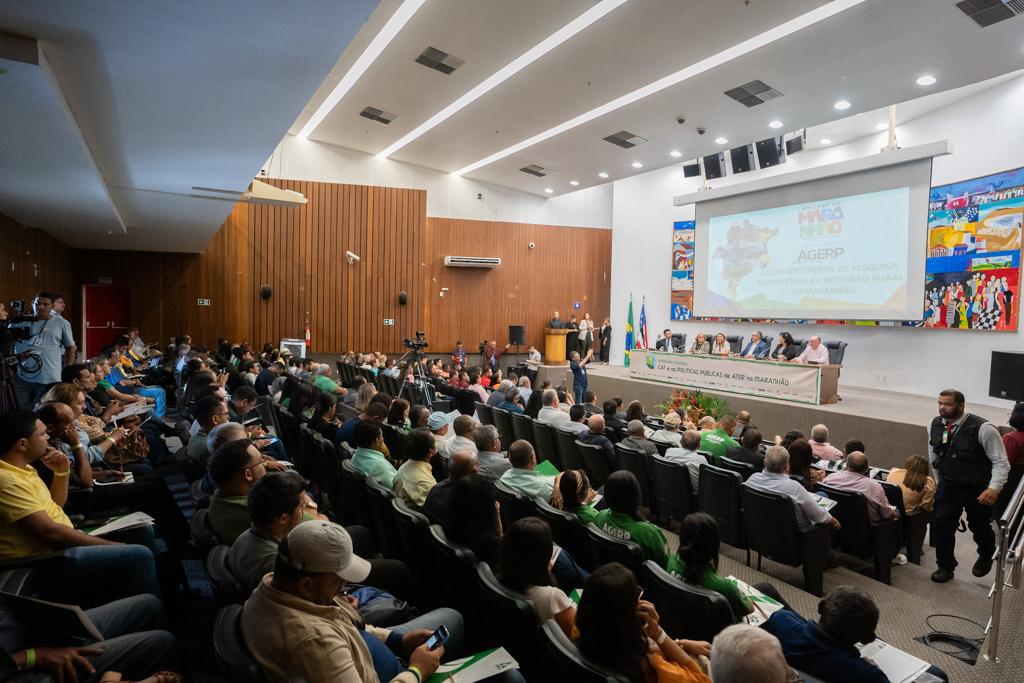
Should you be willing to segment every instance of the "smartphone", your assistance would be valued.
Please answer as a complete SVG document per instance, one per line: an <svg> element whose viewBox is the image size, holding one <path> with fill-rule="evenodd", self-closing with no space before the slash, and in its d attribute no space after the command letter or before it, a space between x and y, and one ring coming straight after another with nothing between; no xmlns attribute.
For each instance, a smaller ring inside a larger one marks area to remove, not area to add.
<svg viewBox="0 0 1024 683"><path fill-rule="evenodd" d="M449 637L449 630L442 624L425 642L425 644L429 650L435 650L446 642Z"/></svg>

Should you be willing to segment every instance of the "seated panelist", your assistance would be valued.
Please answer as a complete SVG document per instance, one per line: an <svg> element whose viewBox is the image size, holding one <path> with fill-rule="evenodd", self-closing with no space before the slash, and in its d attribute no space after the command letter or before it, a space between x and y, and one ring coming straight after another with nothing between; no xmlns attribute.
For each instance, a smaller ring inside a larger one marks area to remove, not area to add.
<svg viewBox="0 0 1024 683"><path fill-rule="evenodd" d="M711 349L710 344L705 334L702 333L697 335L688 353L709 354Z"/></svg>
<svg viewBox="0 0 1024 683"><path fill-rule="evenodd" d="M656 351L672 352L675 350L673 346L672 333L670 329L665 329L662 336L656 342Z"/></svg>
<svg viewBox="0 0 1024 683"><path fill-rule="evenodd" d="M761 331L754 331L751 336L750 339L739 355L744 358L765 359L770 351L769 345L764 341Z"/></svg>

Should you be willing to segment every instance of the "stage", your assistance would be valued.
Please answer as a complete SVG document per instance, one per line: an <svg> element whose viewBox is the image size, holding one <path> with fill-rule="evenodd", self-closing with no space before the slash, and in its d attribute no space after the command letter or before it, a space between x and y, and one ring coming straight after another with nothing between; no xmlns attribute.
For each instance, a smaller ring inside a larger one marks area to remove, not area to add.
<svg viewBox="0 0 1024 683"><path fill-rule="evenodd" d="M900 465L907 454L927 454L927 426L936 414L936 398L839 384L840 402L827 405L805 405L776 399L711 392L727 400L734 411L749 410L753 422L767 439L796 427L809 436L810 428L817 423L827 424L830 429L830 441L841 449L847 439L858 438L865 442L869 459L873 466L887 468ZM641 400L648 414L656 414L654 406L668 398L674 388L671 384L630 378L628 367L588 364L589 389L595 392L599 402L617 395L627 403L631 400ZM967 409L999 426L1007 423L1008 409L975 403L968 403ZM547 379L556 384L564 383L568 387L572 387L572 378L567 366L542 366L537 380Z"/></svg>

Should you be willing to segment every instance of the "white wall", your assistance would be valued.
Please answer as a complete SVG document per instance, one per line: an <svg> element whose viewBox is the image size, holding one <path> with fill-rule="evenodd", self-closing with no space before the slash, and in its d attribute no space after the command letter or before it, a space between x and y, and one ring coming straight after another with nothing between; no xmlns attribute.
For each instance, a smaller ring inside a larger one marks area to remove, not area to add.
<svg viewBox="0 0 1024 683"><path fill-rule="evenodd" d="M613 322L612 364L622 364L627 298L632 291L634 299L634 324L638 324L640 298L646 295L649 336L653 339L665 326L687 334L689 343L698 331L717 331L748 336L754 325L670 321L671 222L693 218L693 207L673 207L673 196L697 190L700 179L683 179L680 165L614 182L613 204L612 318ZM969 400L1010 407L1013 403L987 397L991 350L1024 350L1024 332L1008 333L962 332L954 330L844 326L767 326L764 333L775 336L785 327L801 338L813 334L849 341L841 383L932 396L948 385L964 390ZM1024 131L1019 120L1024 108L1024 76L899 126L897 132L899 143L905 147L942 139L953 141L953 154L935 159L932 184L940 184L1024 166ZM719 185L738 183L766 175L877 153L886 140L881 132L837 147L802 152L780 167L715 181Z"/></svg>
<svg viewBox="0 0 1024 683"><path fill-rule="evenodd" d="M457 176L332 145L286 136L266 165L268 175L274 178L422 189L427 190L427 216L603 228L611 228L612 185L608 183L550 199Z"/></svg>

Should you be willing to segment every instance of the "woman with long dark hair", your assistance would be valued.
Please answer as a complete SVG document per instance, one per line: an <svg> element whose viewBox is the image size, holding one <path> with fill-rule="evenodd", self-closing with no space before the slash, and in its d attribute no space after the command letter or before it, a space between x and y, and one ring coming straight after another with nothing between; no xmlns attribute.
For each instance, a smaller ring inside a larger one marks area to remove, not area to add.
<svg viewBox="0 0 1024 683"><path fill-rule="evenodd" d="M599 567L586 581L576 616L576 624L579 631L578 647L582 653L599 664L627 678L633 683L648 683L655 681L678 683L710 683L710 679L680 645L660 627L658 614L653 604L641 599L642 592L632 571L620 564L614 562ZM710 644L684 642L697 654L710 654Z"/></svg>
<svg viewBox="0 0 1024 683"><path fill-rule="evenodd" d="M824 470L810 466L815 460L810 443L801 437L790 442L787 448L790 456L789 467L791 475L795 475L801 478L800 483L810 491L825 478L826 474Z"/></svg>
<svg viewBox="0 0 1024 683"><path fill-rule="evenodd" d="M799 353L799 346L795 343L791 334L785 331L780 333L778 342L771 354L771 358L778 360L792 361Z"/></svg>
<svg viewBox="0 0 1024 683"><path fill-rule="evenodd" d="M409 420L410 403L406 399L399 398L393 400L390 405L387 418L386 423L402 430L408 430L410 425Z"/></svg>
<svg viewBox="0 0 1024 683"><path fill-rule="evenodd" d="M564 471L559 479L559 489L562 499L562 508L566 511L574 514L585 524L595 522L599 512L590 504L597 494L591 487L588 476L584 470L575 470L569 469Z"/></svg>
<svg viewBox="0 0 1024 683"><path fill-rule="evenodd" d="M309 423L310 427L326 439L333 442L341 422L336 418L336 410L337 398L335 394L320 392L317 396L312 418Z"/></svg>
<svg viewBox="0 0 1024 683"><path fill-rule="evenodd" d="M575 606L563 590L555 585L551 570L554 547L551 531L547 523L536 517L525 517L512 524L502 537L498 573L499 581L509 589L522 593L534 604L541 622L554 619L568 637L572 638L575 618Z"/></svg>
<svg viewBox="0 0 1024 683"><path fill-rule="evenodd" d="M599 512L593 522L600 528L620 539L631 540L639 545L644 553L645 559L653 560L664 568L668 560L667 541L659 528L645 519L640 513L641 493L638 480L631 471L620 470L611 474L605 482L604 494L608 509Z"/></svg>
<svg viewBox="0 0 1024 683"><path fill-rule="evenodd" d="M543 392L539 390L533 390L526 402L525 413L532 419L537 419L540 411L543 406L543 402L542 398Z"/></svg>
<svg viewBox="0 0 1024 683"><path fill-rule="evenodd" d="M734 580L722 577L717 572L720 542L717 524L713 517L703 512L696 512L686 516L682 523L679 536L679 547L677 553L669 559L667 570L673 575L689 584L696 585L722 594L728 601L735 617L741 617L753 613L753 606L740 590Z"/></svg>

